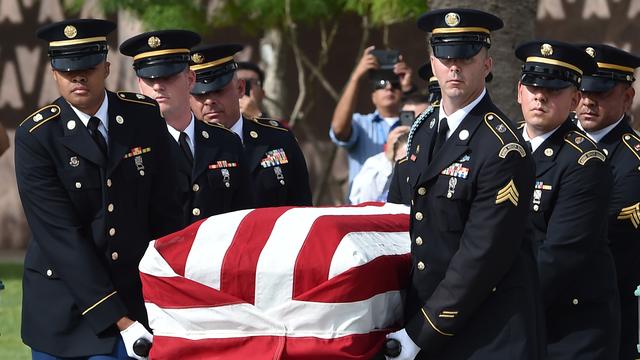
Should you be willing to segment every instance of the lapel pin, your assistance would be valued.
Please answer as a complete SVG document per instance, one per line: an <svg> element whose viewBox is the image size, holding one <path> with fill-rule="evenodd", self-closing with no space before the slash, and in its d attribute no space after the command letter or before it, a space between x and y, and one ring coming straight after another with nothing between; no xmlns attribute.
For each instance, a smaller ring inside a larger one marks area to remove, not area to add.
<svg viewBox="0 0 640 360"><path fill-rule="evenodd" d="M203 138L208 139L209 137L209 133L207 131L203 130L202 133L201 132Z"/></svg>
<svg viewBox="0 0 640 360"><path fill-rule="evenodd" d="M435 118L431 120L429 124L429 128L432 129L434 128L436 120L435 119Z"/></svg>
<svg viewBox="0 0 640 360"><path fill-rule="evenodd" d="M468 139L469 135L469 131L465 129L462 129L459 134L459 138L460 140L464 140Z"/></svg>
<svg viewBox="0 0 640 360"><path fill-rule="evenodd" d="M124 123L124 119L121 115L117 115L116 118L116 122L121 125Z"/></svg>
<svg viewBox="0 0 640 360"><path fill-rule="evenodd" d="M71 120L67 122L67 127L70 131L71 130L75 129L76 125L76 122L73 120Z"/></svg>
<svg viewBox="0 0 640 360"><path fill-rule="evenodd" d="M258 138L258 133L255 131L251 131L250 134L251 137L255 139L256 138Z"/></svg>
<svg viewBox="0 0 640 360"><path fill-rule="evenodd" d="M69 161L69 163L72 167L76 167L79 166L79 160L77 156L72 156Z"/></svg>
<svg viewBox="0 0 640 360"><path fill-rule="evenodd" d="M550 148L547 148L544 150L544 154L548 157L549 157L553 156L554 150Z"/></svg>

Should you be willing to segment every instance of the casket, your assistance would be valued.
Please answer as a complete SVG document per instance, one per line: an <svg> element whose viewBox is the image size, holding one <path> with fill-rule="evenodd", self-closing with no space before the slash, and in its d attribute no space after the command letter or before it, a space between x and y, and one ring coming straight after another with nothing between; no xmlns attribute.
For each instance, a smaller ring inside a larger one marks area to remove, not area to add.
<svg viewBox="0 0 640 360"><path fill-rule="evenodd" d="M387 333L401 327L403 310L403 290L408 285L410 268L409 209L403 205L367 203L357 206L335 207L286 207L245 210L214 216L194 224L181 231L151 242L139 266L145 301L154 338L150 359L368 359L381 350Z"/></svg>

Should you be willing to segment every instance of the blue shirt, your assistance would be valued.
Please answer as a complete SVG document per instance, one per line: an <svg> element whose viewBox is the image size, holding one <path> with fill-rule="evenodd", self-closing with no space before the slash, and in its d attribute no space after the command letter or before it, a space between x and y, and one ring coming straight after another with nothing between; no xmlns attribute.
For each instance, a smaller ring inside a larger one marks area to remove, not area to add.
<svg viewBox="0 0 640 360"><path fill-rule="evenodd" d="M363 164L368 158L381 152L386 141L390 130L399 124L397 122L391 126L376 112L366 114L354 113L352 116L352 130L349 139L342 141L336 138L334 131L330 129L329 134L333 143L346 149L348 153L349 177L349 188L354 178L360 170Z"/></svg>

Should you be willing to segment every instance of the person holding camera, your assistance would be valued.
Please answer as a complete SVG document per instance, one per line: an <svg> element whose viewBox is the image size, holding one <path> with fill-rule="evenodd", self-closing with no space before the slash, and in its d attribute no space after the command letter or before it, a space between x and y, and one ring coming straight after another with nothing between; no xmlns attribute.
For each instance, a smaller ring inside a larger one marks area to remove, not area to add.
<svg viewBox="0 0 640 360"><path fill-rule="evenodd" d="M265 92L263 87L265 76L265 72L252 62L239 62L237 64L237 68L236 72L239 80L244 80L245 84L245 89L244 96L241 97L239 101L241 114L247 118L268 118L270 117L263 108L262 102L265 97Z"/></svg>
<svg viewBox="0 0 640 360"><path fill-rule="evenodd" d="M366 159L380 152L387 139L390 130L398 124L402 93L413 91L411 69L396 51L384 51L376 50L374 46L370 46L364 52L362 57L352 73L334 112L329 133L331 140L338 146L345 148L348 152L349 172L349 187L362 166ZM355 107L359 91L363 81L368 76L372 83L371 99L376 111L367 114L355 113Z"/></svg>

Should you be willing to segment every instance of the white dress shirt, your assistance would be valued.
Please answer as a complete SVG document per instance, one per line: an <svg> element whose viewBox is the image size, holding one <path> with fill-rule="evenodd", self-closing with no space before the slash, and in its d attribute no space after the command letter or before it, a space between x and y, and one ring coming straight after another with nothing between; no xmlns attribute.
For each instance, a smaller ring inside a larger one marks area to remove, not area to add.
<svg viewBox="0 0 640 360"><path fill-rule="evenodd" d="M450 115L445 114L444 108L440 105L438 128L441 120L446 117L447 119L447 124L449 128L446 138L448 139L454 132L468 114L482 99L486 93L486 88L483 88L483 90L479 96L470 103L464 107L456 111Z"/></svg>
<svg viewBox="0 0 640 360"><path fill-rule="evenodd" d="M612 124L602 129L595 131L591 132L587 132L582 126L579 120L576 125L587 134L593 141L597 143L605 136L614 128L624 119L624 113L621 118L619 120Z"/></svg>
<svg viewBox="0 0 640 360"><path fill-rule="evenodd" d="M528 125L524 124L526 125L523 128L522 135L525 141L529 141L531 145L532 151L532 153L535 152L538 147L549 137L558 129L561 125L550 131L541 135L537 136L533 138L530 138L526 130Z"/></svg>
<svg viewBox="0 0 640 360"><path fill-rule="evenodd" d="M232 126L230 130L237 134L240 138L241 142L244 143L243 138L243 119L241 114L240 117L236 123Z"/></svg>
<svg viewBox="0 0 640 360"><path fill-rule="evenodd" d="M94 116L98 118L100 122L98 129L104 138L108 147L109 142L108 131L109 122L108 119L108 96L105 90L105 94L103 102ZM76 114L82 123L87 126L89 120L92 116L87 114L81 111L75 107L73 105L69 104L71 108Z"/></svg>
<svg viewBox="0 0 640 360"><path fill-rule="evenodd" d="M195 157L195 153L194 134L195 120L194 115L195 114L191 113L191 120L188 126L183 130L186 134L186 139L191 151L193 156ZM179 144L179 138L181 131L174 128L167 123L167 128L169 132L176 142Z"/></svg>

